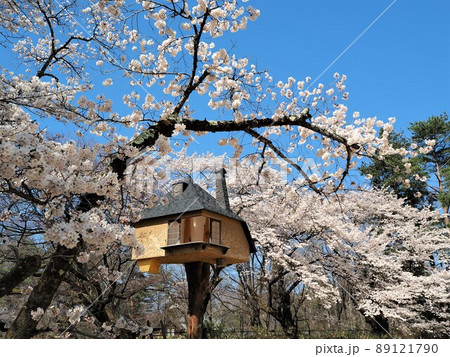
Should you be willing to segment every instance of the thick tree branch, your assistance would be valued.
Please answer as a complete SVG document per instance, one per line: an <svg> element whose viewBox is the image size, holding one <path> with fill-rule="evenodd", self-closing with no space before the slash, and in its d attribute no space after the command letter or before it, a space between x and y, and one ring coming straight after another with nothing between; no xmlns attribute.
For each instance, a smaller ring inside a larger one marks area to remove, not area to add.
<svg viewBox="0 0 450 357"><path fill-rule="evenodd" d="M40 268L41 262L41 258L38 254L33 256L28 256L23 258L19 258L16 264L16 266L0 279L0 298L11 293L13 289L21 283L26 279L32 275Z"/></svg>
<svg viewBox="0 0 450 357"><path fill-rule="evenodd" d="M143 150L154 145L160 134L171 138L176 123L184 124L187 130L197 131L218 132L224 132L245 131L248 129L253 129L272 126L276 127L290 125L297 125L304 126L307 120L311 118L309 111L305 110L302 114L295 116L286 116L275 121L271 118L253 119L240 122L230 121L225 120L221 121L216 121L200 120L172 118L168 120L162 120L150 127L128 144L137 148ZM126 161L131 158L128 157L116 155L111 164L114 172L121 178L126 168Z"/></svg>
<svg viewBox="0 0 450 357"><path fill-rule="evenodd" d="M31 312L41 308L45 311L51 303L54 295L62 282L75 254L79 248L76 247L70 249L59 245L51 258L38 283L33 289L27 302L22 308L5 336L8 338L31 338L37 333L36 329L38 321L32 319Z"/></svg>
<svg viewBox="0 0 450 357"><path fill-rule="evenodd" d="M36 328L39 321L32 319L31 312L41 308L45 311L50 305L59 287L64 280L66 274L70 269L74 259L83 243L80 238L79 244L75 247L69 248L58 244L55 252L51 255L50 259L37 284L33 289L27 301L23 306L18 315L11 326L6 335L7 338L32 338L37 332ZM94 194L82 196L78 208L81 212L85 212L96 206L98 201L101 197Z"/></svg>

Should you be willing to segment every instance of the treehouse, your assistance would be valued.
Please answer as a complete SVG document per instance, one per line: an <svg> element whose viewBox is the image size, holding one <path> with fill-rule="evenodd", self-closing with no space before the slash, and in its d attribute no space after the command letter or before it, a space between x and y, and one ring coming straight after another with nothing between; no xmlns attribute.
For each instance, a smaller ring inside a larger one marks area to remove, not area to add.
<svg viewBox="0 0 450 357"><path fill-rule="evenodd" d="M139 255L133 250L133 259L136 259L142 272L158 273L161 264L175 264L197 262L203 262L222 266L249 261L250 253L255 253L255 247L246 222L230 209L225 178L225 170L222 169L216 173L216 199L190 179L182 182L175 183L169 195L167 204L155 206L142 212L141 219L135 226L138 241L144 248L143 254Z"/></svg>

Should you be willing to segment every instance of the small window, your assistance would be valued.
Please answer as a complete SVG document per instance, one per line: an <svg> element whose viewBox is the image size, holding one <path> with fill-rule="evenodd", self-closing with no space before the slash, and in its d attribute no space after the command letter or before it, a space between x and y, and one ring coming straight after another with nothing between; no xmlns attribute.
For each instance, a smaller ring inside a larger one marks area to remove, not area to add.
<svg viewBox="0 0 450 357"><path fill-rule="evenodd" d="M168 240L167 245L172 245L179 244L180 242L180 237L181 225L179 220L175 221L169 221L168 234Z"/></svg>
<svg viewBox="0 0 450 357"><path fill-rule="evenodd" d="M217 220L211 219L210 222L210 243L219 244L221 244L221 222Z"/></svg>

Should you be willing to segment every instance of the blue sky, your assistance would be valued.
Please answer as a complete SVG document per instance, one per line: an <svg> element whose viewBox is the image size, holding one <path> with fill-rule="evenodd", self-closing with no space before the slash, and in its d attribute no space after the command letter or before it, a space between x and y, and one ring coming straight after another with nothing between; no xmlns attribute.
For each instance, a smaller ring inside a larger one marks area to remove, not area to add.
<svg viewBox="0 0 450 357"><path fill-rule="evenodd" d="M386 121L391 117L396 117L395 130L407 132L408 124L450 110L450 0L334 0L253 0L248 3L261 10L261 15L256 22L249 22L247 30L226 36L218 42L218 47L233 48L232 52L241 57L246 57L261 70L267 69L276 81L286 79L290 76L300 80L309 75L314 81L338 56L342 55L318 81L327 84L333 82L333 74L337 72L347 75L346 85L350 95L346 103L350 112L359 111L362 117L374 117ZM200 152L211 151L217 154L227 153L232 154L233 150L227 146L219 148L216 144L221 134L209 134L191 145L190 152ZM367 27L389 7L387 11L343 54L342 53ZM250 142L247 137L243 142Z"/></svg>
<svg viewBox="0 0 450 357"><path fill-rule="evenodd" d="M262 70L267 68L275 80L284 80L291 76L300 80L308 76L314 79L334 61L388 6L392 5L384 14L318 81L326 84L332 82L334 72L348 75L347 88L350 94L347 104L351 112L358 110L362 117L373 116L385 120L394 115L397 119L396 130L405 130L411 121L422 120L449 110L450 96L450 0L358 0L250 0L249 4L261 10L261 17L255 22L249 22L247 30L227 35L218 41L218 47L233 48L233 52L242 57L247 57ZM204 145L193 145L192 151L204 151L208 149L218 154L229 149L215 145L218 134L197 139ZM96 89L116 97L115 103L119 103L122 94L115 86L107 88L100 86ZM15 68L15 55L8 54L0 61L11 68ZM122 112L128 112L127 108L115 108Z"/></svg>
<svg viewBox="0 0 450 357"><path fill-rule="evenodd" d="M362 116L375 116L384 120L395 115L399 130L405 129L411 121L421 120L449 109L450 97L450 0L397 0L390 8L320 79L324 84L332 82L332 75L336 72L348 75L347 88L351 95L347 103L351 110L359 110ZM261 68L268 69L276 79L283 79L289 76L299 79L310 76L314 79L334 61L358 35L378 17L394 0L376 0L255 0L250 3L262 11L259 20L249 24L248 29L236 36L236 53L247 56Z"/></svg>

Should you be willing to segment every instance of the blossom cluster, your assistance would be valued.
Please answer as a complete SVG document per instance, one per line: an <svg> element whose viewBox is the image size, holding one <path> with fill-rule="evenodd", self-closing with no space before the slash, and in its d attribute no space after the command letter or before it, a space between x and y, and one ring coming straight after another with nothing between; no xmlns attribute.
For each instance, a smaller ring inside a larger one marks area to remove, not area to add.
<svg viewBox="0 0 450 357"><path fill-rule="evenodd" d="M232 182L230 189L242 193L233 199L233 206L241 210L241 215L249 222L252 233L265 255L284 270L301 278L310 297L320 297L322 301L331 302L337 298L335 289L340 288L339 279L344 279L352 285L352 297L366 316L375 316L381 312L392 321L401 322L404 331L449 331L449 325L441 322L449 319L444 307L448 302L449 258L449 229L442 227L442 215L438 212L425 208L421 210L405 205L403 201L384 191L372 190L360 190L344 192L325 198L312 193L300 191L287 181L283 173L270 167L260 170L260 162L238 166L240 172Z"/></svg>

